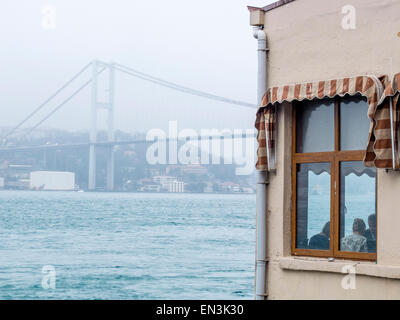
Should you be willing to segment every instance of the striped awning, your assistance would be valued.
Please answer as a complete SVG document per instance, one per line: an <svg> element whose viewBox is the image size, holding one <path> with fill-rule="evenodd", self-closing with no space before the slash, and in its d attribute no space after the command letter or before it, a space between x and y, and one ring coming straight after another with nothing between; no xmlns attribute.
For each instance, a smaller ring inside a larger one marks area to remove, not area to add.
<svg viewBox="0 0 400 320"><path fill-rule="evenodd" d="M400 73L397 73L387 84L378 104L377 110L374 117L375 125L374 130L376 138L375 148L376 158L375 163L377 167L386 168L392 168L396 170L400 169L400 103L399 99L400 93Z"/></svg>
<svg viewBox="0 0 400 320"><path fill-rule="evenodd" d="M276 162L276 109L281 103L286 102L328 98L332 98L336 96L354 95L359 94L366 97L369 105L368 114L370 120L370 127L364 162L366 166L381 168L392 168L392 148L387 139L388 137L387 120L390 128L390 109L384 106L378 107L384 93L384 88L387 88L388 82L387 76L383 76L379 78L374 76L358 76L349 78L320 81L287 85L268 89L264 96L260 107L258 111L255 126L258 131L258 152L257 150L258 160L256 166L257 170L275 170ZM392 86L398 86L400 81L393 81Z"/></svg>

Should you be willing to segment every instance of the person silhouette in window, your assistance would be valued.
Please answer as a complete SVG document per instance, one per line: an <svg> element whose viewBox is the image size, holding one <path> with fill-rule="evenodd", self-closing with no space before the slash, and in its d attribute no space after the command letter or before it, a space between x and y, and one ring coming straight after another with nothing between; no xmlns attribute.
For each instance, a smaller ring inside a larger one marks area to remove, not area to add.
<svg viewBox="0 0 400 320"><path fill-rule="evenodd" d="M368 218L368 223L369 229L366 230L363 235L367 240L367 242L368 252L372 252L375 253L376 251L376 214L370 214Z"/></svg>
<svg viewBox="0 0 400 320"><path fill-rule="evenodd" d="M323 250L329 250L330 246L330 240L329 242L330 232L330 222L327 222L324 226L321 232L321 233L315 235L310 239L308 248L310 249Z"/></svg>
<svg viewBox="0 0 400 320"><path fill-rule="evenodd" d="M366 227L365 223L362 219L358 218L355 218L353 224L353 234L345 237L341 239L341 250L343 251L356 252L368 252L367 241L366 237L362 236L365 232Z"/></svg>

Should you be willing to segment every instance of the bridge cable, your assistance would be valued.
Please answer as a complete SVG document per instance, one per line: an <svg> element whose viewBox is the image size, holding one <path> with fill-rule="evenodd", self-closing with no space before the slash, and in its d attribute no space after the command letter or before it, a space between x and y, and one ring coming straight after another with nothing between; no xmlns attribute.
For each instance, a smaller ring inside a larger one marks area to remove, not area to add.
<svg viewBox="0 0 400 320"><path fill-rule="evenodd" d="M23 138L28 135L38 127L55 113L59 110L68 102L92 82L92 78L87 81L66 99L56 107L40 121L25 134L21 137ZM107 67L103 67L99 72L98 70L98 75L102 73L106 68Z"/></svg>
<svg viewBox="0 0 400 320"><path fill-rule="evenodd" d="M70 84L82 74L92 63L93 62L91 62L86 65L77 73L61 87L52 95L34 110L25 118L19 123L10 131L0 139L2 141L11 135L26 122L31 118L39 111L49 102L55 97Z"/></svg>
<svg viewBox="0 0 400 320"><path fill-rule="evenodd" d="M194 89L155 77L118 63L115 63L115 68L122 72L140 79L179 91L189 94L226 103L252 108L257 108L257 106L253 104L241 101L231 99ZM33 111L10 131L10 132L1 138L2 141L12 134L46 105L50 101L84 72L92 63L91 61L61 87L51 96ZM90 79L79 88L69 97L60 104L38 123L34 127L30 129L28 133L23 136L24 137L29 134L60 109L76 95L91 83L92 79ZM107 67L103 67L98 73L99 74L103 72ZM107 66L110 64L100 61L102 63Z"/></svg>
<svg viewBox="0 0 400 320"><path fill-rule="evenodd" d="M253 104L241 101L235 100L220 96L208 93L177 84L169 81L164 80L136 70L121 64L115 62L116 69L120 71L130 75L141 79L147 81L175 90L190 94L222 102L252 108L256 110L257 106Z"/></svg>

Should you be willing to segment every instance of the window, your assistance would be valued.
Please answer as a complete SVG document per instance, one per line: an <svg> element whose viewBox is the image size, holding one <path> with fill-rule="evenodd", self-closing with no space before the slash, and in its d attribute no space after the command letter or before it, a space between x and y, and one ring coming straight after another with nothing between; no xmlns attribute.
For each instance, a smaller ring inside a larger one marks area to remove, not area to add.
<svg viewBox="0 0 400 320"><path fill-rule="evenodd" d="M368 105L366 99L360 95L352 97L296 102L293 109L293 143L292 162L294 170L292 176L293 193L292 214L292 254L298 255L372 260L376 260L376 169L364 167L363 163L369 128L369 121L367 115Z"/></svg>

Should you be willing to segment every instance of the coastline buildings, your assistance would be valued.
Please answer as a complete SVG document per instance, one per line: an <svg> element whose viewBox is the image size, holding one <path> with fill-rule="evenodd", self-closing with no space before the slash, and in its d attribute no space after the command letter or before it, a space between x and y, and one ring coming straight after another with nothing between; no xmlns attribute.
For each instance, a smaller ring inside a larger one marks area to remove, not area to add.
<svg viewBox="0 0 400 320"><path fill-rule="evenodd" d="M151 180L156 176L170 176L179 181L168 188L173 192L212 193L226 192L219 186L226 181L239 185L241 191L254 193L255 172L249 175L236 175L238 165L232 164L225 164L223 160L218 164L202 164L197 161L187 165L179 164L152 165L147 162L146 155L147 144L136 144L134 145L123 145L115 149L115 165L114 190L122 192L161 192L161 188ZM29 175L31 171L39 171L74 172L77 189L88 190L88 153L66 148L68 149L53 149L30 153L16 151L4 152L0 155L0 177L4 178L5 189L29 189ZM16 147L31 145L43 145L43 141L50 145L84 143L88 140L87 133L77 132L73 133L56 130L47 130L31 137L12 140L11 143ZM106 166L106 152L99 152L99 159L97 186L96 191L107 191ZM116 140L123 140L136 139L136 135L116 131ZM167 186L162 192L168 192ZM28 179L23 182L19 179Z"/></svg>
<svg viewBox="0 0 400 320"><path fill-rule="evenodd" d="M2 163L0 167L0 189L33 190L44 190L55 191L62 190L66 191L71 190L75 190L75 174L72 172L40 171L34 165Z"/></svg>
<svg viewBox="0 0 400 320"><path fill-rule="evenodd" d="M149 178L145 178L138 181L138 186L137 191L142 192L159 192L180 193L189 192L212 193L236 193L253 194L255 189L246 185L242 185L229 181L220 181L216 180L214 183L210 182L203 183L201 189L197 189L194 191L188 188L189 183L184 181L180 180L182 177L179 178L174 176L156 176Z"/></svg>
<svg viewBox="0 0 400 320"><path fill-rule="evenodd" d="M400 218L397 201L400 190L399 118L400 114L400 60L397 54L400 50L400 2L396 0L334 0L282 0L262 8L249 7L251 24L258 43L259 70L258 85L258 102L260 106L256 119L259 146L258 151L256 293L258 299L400 299L400 237L398 231Z"/></svg>
<svg viewBox="0 0 400 320"><path fill-rule="evenodd" d="M164 170L162 169L146 170L144 178L136 179L125 179L123 187L118 191L139 192L158 192L181 193L187 192L204 193L245 193L250 194L254 193L253 181L250 177L247 179L241 179L235 182L230 181L231 177L216 178L207 168L196 165L187 167L183 166L173 167L168 167ZM29 190L71 190L80 189L76 182L76 175L74 172L42 170L38 167L30 165L10 164L4 162L0 168L0 189ZM125 167L124 172L131 168L133 172L137 171L135 167L129 168ZM168 175L172 170L174 175Z"/></svg>

